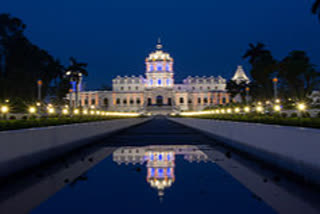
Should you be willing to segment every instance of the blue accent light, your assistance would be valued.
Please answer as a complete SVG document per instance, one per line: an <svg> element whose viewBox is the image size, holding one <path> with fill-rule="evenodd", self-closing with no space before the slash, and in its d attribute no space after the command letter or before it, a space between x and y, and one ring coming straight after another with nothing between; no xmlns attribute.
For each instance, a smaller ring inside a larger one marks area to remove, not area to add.
<svg viewBox="0 0 320 214"><path fill-rule="evenodd" d="M170 154L167 155L167 159L169 162L170 158Z"/></svg>
<svg viewBox="0 0 320 214"><path fill-rule="evenodd" d="M155 173L155 169L154 168L150 168L150 173L152 177L153 177Z"/></svg>
<svg viewBox="0 0 320 214"><path fill-rule="evenodd" d="M169 64L166 64L166 70L169 71L170 69L170 68Z"/></svg>
<svg viewBox="0 0 320 214"><path fill-rule="evenodd" d="M158 85L161 85L161 79L158 80Z"/></svg>
<svg viewBox="0 0 320 214"><path fill-rule="evenodd" d="M153 161L154 159L154 157L152 153L150 156L150 160Z"/></svg>
<svg viewBox="0 0 320 214"><path fill-rule="evenodd" d="M75 91L76 91L76 81L72 81L70 82L72 86L72 90Z"/></svg>
<svg viewBox="0 0 320 214"><path fill-rule="evenodd" d="M149 70L149 71L153 71L153 65L151 63Z"/></svg>
<svg viewBox="0 0 320 214"><path fill-rule="evenodd" d="M159 160L162 160L162 156L163 155L159 154Z"/></svg>
<svg viewBox="0 0 320 214"><path fill-rule="evenodd" d="M160 65L158 65L157 70L160 71L162 70L162 66Z"/></svg>
<svg viewBox="0 0 320 214"><path fill-rule="evenodd" d="M167 168L167 175L170 175L171 173L171 168Z"/></svg>
<svg viewBox="0 0 320 214"><path fill-rule="evenodd" d="M151 78L150 83L151 87L153 84L153 80Z"/></svg>
<svg viewBox="0 0 320 214"><path fill-rule="evenodd" d="M167 79L166 83L167 81L167 85L170 85L170 79Z"/></svg>
<svg viewBox="0 0 320 214"><path fill-rule="evenodd" d="M160 168L158 170L158 175L159 177L163 177L163 170L164 169Z"/></svg>

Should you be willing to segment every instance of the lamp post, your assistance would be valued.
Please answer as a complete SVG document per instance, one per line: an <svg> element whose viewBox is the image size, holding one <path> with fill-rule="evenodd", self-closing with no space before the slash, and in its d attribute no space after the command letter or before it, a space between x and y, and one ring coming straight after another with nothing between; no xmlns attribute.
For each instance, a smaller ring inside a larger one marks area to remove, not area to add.
<svg viewBox="0 0 320 214"><path fill-rule="evenodd" d="M276 78L272 78L274 79L272 80L273 82L274 96L275 101L276 100L278 95L277 94L277 88L278 78L274 77Z"/></svg>
<svg viewBox="0 0 320 214"><path fill-rule="evenodd" d="M249 101L249 96L250 88L248 87L245 88L246 94L246 103L250 102Z"/></svg>

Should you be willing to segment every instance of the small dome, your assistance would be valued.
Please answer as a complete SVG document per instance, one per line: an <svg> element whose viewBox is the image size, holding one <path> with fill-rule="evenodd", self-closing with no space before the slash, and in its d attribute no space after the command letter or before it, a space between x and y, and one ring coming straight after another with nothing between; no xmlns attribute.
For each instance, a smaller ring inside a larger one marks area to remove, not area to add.
<svg viewBox="0 0 320 214"><path fill-rule="evenodd" d="M156 46L156 51L153 52L149 54L150 55L146 58L146 62L159 61L173 61L173 60L170 55L169 53L163 51L162 49L163 45L162 46L161 42L159 38L157 45Z"/></svg>

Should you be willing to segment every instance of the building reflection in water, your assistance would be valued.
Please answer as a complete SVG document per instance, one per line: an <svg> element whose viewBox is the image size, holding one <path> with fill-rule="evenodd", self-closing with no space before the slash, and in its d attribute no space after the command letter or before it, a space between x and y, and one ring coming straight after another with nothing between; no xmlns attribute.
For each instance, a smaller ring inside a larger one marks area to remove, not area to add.
<svg viewBox="0 0 320 214"><path fill-rule="evenodd" d="M173 145L159 146L155 146L133 147L121 147L113 152L113 161L119 164L138 164L142 165L146 162L147 171L147 175L146 179L150 186L158 190L158 194L161 200L164 194L164 190L170 187L175 181L175 159L177 155L182 155L184 159L190 162L206 162L209 160L207 155L200 150L197 146L189 145Z"/></svg>

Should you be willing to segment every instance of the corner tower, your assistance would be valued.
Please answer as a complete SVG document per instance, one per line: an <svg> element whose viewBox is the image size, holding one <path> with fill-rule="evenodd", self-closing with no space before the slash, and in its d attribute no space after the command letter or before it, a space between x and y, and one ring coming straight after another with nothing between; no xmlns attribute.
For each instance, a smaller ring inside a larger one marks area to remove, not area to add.
<svg viewBox="0 0 320 214"><path fill-rule="evenodd" d="M156 46L156 50L153 52L149 54L145 61L146 65L146 80L147 78L146 87L149 88L155 88L159 87L166 88L172 88L174 84L173 74L173 60L170 56L169 53L164 52L162 49L163 47L159 38Z"/></svg>

